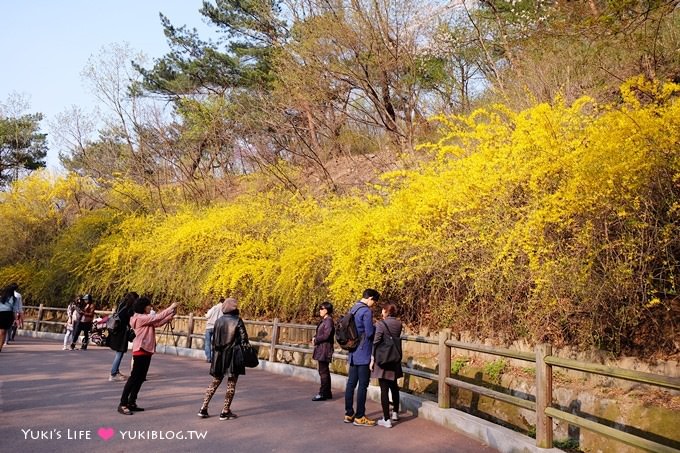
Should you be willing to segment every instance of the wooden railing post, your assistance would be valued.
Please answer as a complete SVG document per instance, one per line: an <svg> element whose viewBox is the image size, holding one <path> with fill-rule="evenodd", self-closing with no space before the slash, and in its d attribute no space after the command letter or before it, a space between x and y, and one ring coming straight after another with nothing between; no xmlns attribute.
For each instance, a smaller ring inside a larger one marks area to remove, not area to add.
<svg viewBox="0 0 680 453"><path fill-rule="evenodd" d="M34 325L34 331L38 332L39 330L40 332L40 325L43 318L44 309L44 305L42 302L39 306L38 315L37 320Z"/></svg>
<svg viewBox="0 0 680 453"><path fill-rule="evenodd" d="M540 448L553 448L553 433L552 418L545 414L546 408L551 407L552 401L552 366L545 362L545 357L552 355L552 348L550 344L544 343L536 346L536 445Z"/></svg>
<svg viewBox="0 0 680 453"><path fill-rule="evenodd" d="M451 363L451 348L445 342L450 339L451 333L449 328L439 332L438 365L439 363L438 384L438 404L440 408L450 408L451 388L446 382L446 378L450 377Z"/></svg>
<svg viewBox="0 0 680 453"><path fill-rule="evenodd" d="M187 332L186 347L190 349L192 348L192 338L194 327L194 317L193 312L190 312L188 318L188 325Z"/></svg>
<svg viewBox="0 0 680 453"><path fill-rule="evenodd" d="M269 356L269 361L273 363L276 359L276 346L278 342L279 336L279 319L275 318L273 321L271 342Z"/></svg>

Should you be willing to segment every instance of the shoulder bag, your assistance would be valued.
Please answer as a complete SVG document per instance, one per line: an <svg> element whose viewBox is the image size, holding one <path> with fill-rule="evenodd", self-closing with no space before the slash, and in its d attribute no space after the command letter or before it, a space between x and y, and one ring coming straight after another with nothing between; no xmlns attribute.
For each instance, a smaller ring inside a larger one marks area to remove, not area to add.
<svg viewBox="0 0 680 453"><path fill-rule="evenodd" d="M388 328L387 324L383 321L382 322L386 331L383 335L382 340L376 347L375 356L375 361L381 369L387 369L393 368L400 364L402 359L402 355L400 345L397 345L397 341L402 341L399 339L395 340Z"/></svg>

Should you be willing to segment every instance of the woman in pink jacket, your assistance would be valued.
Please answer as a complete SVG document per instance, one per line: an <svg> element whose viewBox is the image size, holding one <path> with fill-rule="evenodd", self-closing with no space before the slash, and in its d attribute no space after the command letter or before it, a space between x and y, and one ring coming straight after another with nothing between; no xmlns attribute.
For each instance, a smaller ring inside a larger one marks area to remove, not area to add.
<svg viewBox="0 0 680 453"><path fill-rule="evenodd" d="M146 296L135 301L133 308L135 314L130 320L130 325L134 330L136 335L133 341L133 368L124 388L118 408L118 413L131 416L133 412L145 410L136 404L138 393L146 378L152 356L155 351L156 344L155 335L155 328L160 327L172 321L175 313L176 302L160 313L150 314L152 307L151 301Z"/></svg>

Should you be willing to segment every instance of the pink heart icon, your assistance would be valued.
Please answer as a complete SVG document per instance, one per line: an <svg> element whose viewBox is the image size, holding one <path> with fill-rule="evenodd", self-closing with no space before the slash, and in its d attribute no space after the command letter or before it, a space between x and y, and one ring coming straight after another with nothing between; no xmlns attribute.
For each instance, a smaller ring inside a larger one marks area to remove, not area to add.
<svg viewBox="0 0 680 453"><path fill-rule="evenodd" d="M107 441L115 435L115 432L113 428L109 427L102 427L98 429L97 433L103 440Z"/></svg>

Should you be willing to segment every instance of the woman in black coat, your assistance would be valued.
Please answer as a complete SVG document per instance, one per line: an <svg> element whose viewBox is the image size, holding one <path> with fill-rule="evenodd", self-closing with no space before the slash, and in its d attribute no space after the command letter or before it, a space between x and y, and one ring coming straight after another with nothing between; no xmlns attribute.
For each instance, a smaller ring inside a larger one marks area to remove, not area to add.
<svg viewBox="0 0 680 453"><path fill-rule="evenodd" d="M239 375L245 374L245 367L243 363L239 363L234 360L234 346L248 344L249 340L244 324L239 315L236 298L227 298L222 305L223 314L215 323L212 341L212 357L210 373L214 378L206 391L203 403L197 415L202 418L208 418L208 406L211 399L224 378L227 377L227 387L223 409L219 416L219 420L228 420L238 417L230 409L235 393L235 388Z"/></svg>
<svg viewBox="0 0 680 453"><path fill-rule="evenodd" d="M115 311L120 320L118 328L113 331L109 331L108 340L108 346L116 352L112 365L109 381L123 381L128 378L119 372L119 368L124 354L128 349L128 332L130 323L130 319L133 313L133 307L134 303L139 297L136 292L127 292Z"/></svg>
<svg viewBox="0 0 680 453"><path fill-rule="evenodd" d="M401 355L401 343L402 323L396 316L397 309L395 305L389 302L382 305L382 320L376 323L372 357L370 367L372 371L371 378L377 378L381 389L381 403L383 411L383 418L378 420L377 425L388 428L392 428L392 421L399 420L400 397L398 384L397 380L403 376L401 361L388 367L382 368L375 362L376 349L387 335L392 337ZM389 397L388 392L392 394L393 410L390 417L389 406Z"/></svg>
<svg viewBox="0 0 680 453"><path fill-rule="evenodd" d="M316 333L312 340L314 346L313 359L318 361L318 370L320 378L320 389L318 394L311 399L314 401L323 401L328 399L332 399L331 386L330 364L334 349L334 325L332 317L333 307L330 302L326 301L319 305L320 315L322 319L317 326Z"/></svg>

